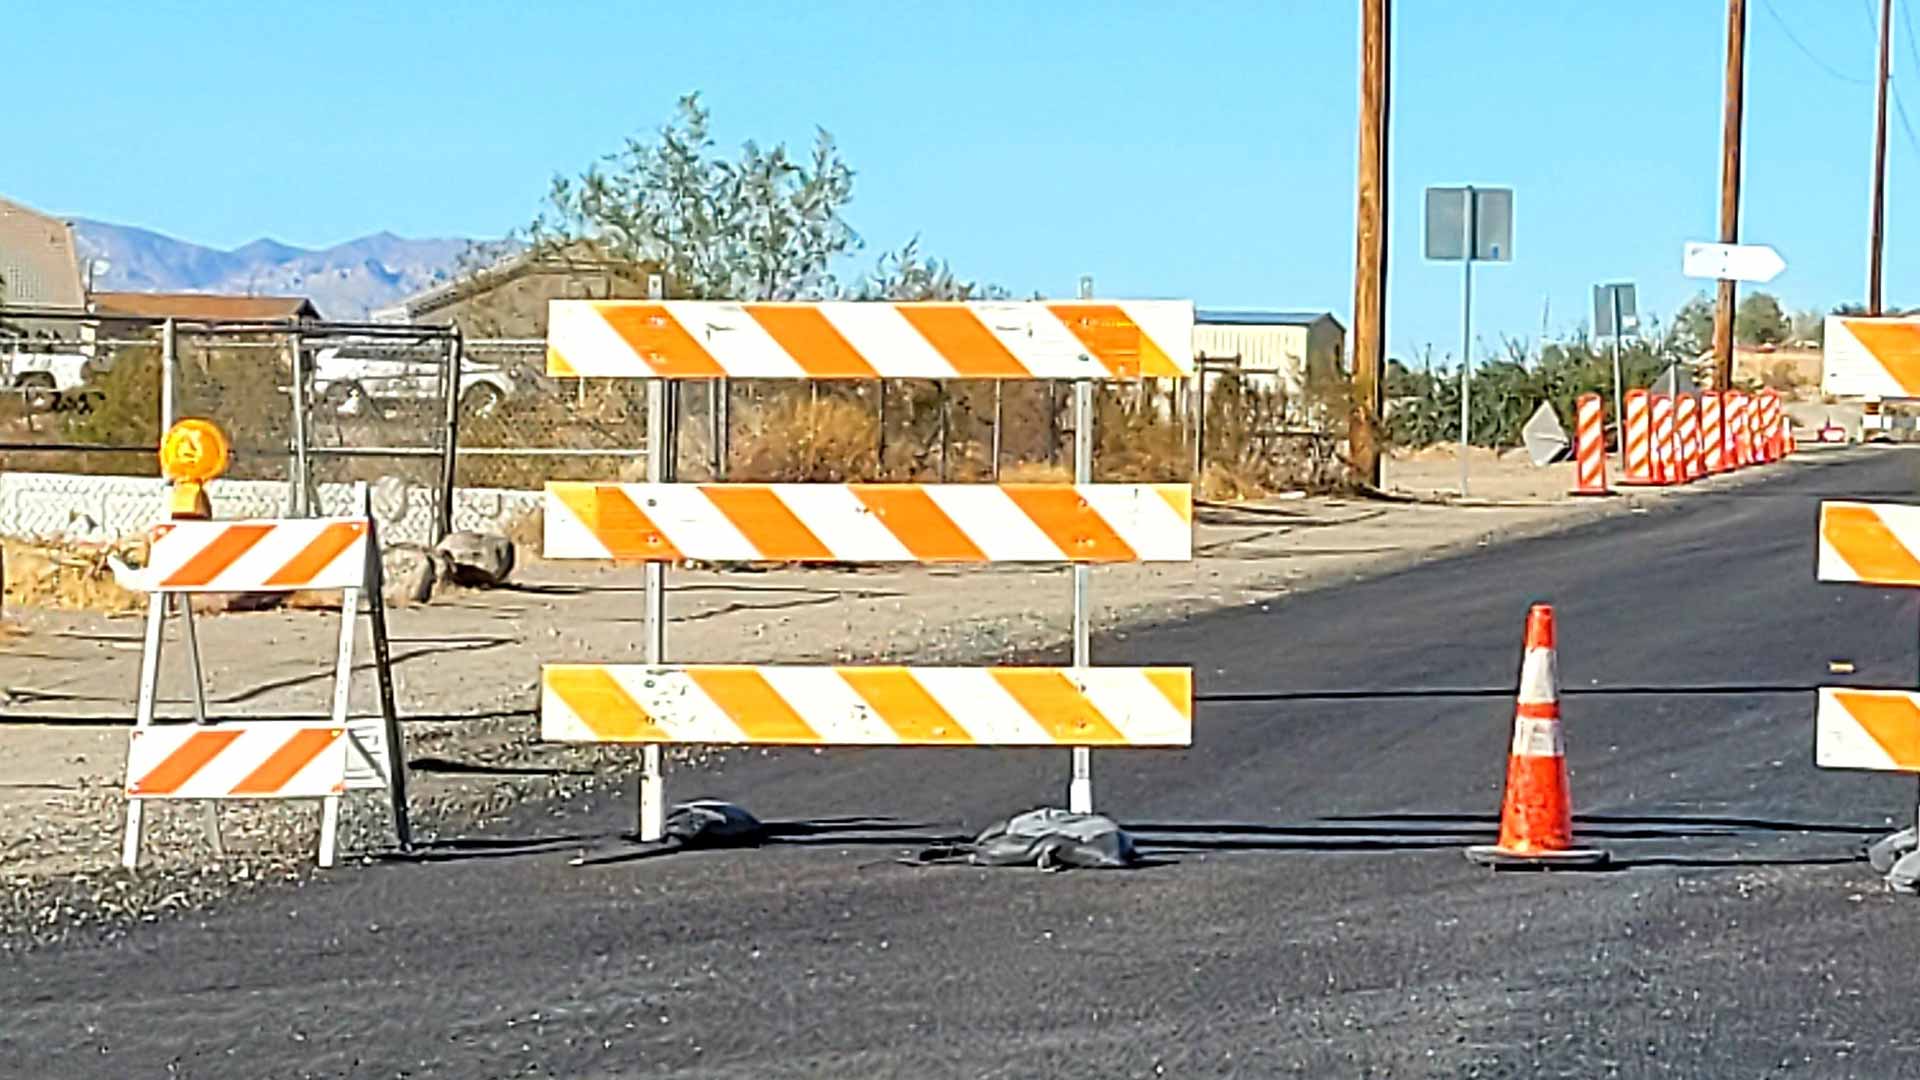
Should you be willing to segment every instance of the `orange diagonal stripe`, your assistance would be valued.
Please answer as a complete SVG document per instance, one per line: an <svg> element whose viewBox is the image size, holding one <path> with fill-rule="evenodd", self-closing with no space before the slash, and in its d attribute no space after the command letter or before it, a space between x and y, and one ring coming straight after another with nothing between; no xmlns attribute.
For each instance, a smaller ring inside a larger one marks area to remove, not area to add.
<svg viewBox="0 0 1920 1080"><path fill-rule="evenodd" d="M1843 325L1875 359L1894 381L1912 396L1920 396L1920 324L1904 321L1886 321L1842 319Z"/></svg>
<svg viewBox="0 0 1920 1080"><path fill-rule="evenodd" d="M1136 553L1087 502L1073 485L1015 485L1000 488L1059 548L1067 559L1078 562L1118 562L1135 560Z"/></svg>
<svg viewBox="0 0 1920 1080"><path fill-rule="evenodd" d="M702 485L700 490L723 516L736 527L766 560L831 561L835 556L771 488L763 485Z"/></svg>
<svg viewBox="0 0 1920 1080"><path fill-rule="evenodd" d="M234 786L231 793L238 796L275 794L313 760L332 746L342 733L341 729L310 728L298 731L260 765Z"/></svg>
<svg viewBox="0 0 1920 1080"><path fill-rule="evenodd" d="M957 562L974 563L987 561L984 554L923 489L912 485L853 485L851 489L860 500L919 562Z"/></svg>
<svg viewBox="0 0 1920 1080"><path fill-rule="evenodd" d="M1159 495L1180 517L1184 521L1191 523L1193 515L1192 485L1188 484L1157 484L1152 487Z"/></svg>
<svg viewBox="0 0 1920 1080"><path fill-rule="evenodd" d="M194 587L208 584L272 531L273 526L266 524L237 524L228 527L161 583L163 587Z"/></svg>
<svg viewBox="0 0 1920 1080"><path fill-rule="evenodd" d="M1903 545L1872 508L1867 506L1829 504L1822 507L1821 534L1823 539L1855 573L1861 581L1878 584L1920 585L1920 561Z"/></svg>
<svg viewBox="0 0 1920 1080"><path fill-rule="evenodd" d="M648 371L634 374L651 374L665 378L711 378L724 376L726 372L707 350L660 304L613 301L595 304L595 310L629 346Z"/></svg>
<svg viewBox="0 0 1920 1080"><path fill-rule="evenodd" d="M542 672L544 687L561 700L598 739L617 742L670 742L671 735L657 725L645 710L605 668L595 665L547 665Z"/></svg>
<svg viewBox="0 0 1920 1080"><path fill-rule="evenodd" d="M546 374L552 377L577 377L577 371L567 359L556 349L549 344L546 352L547 364Z"/></svg>
<svg viewBox="0 0 1920 1080"><path fill-rule="evenodd" d="M840 332L815 305L749 304L744 309L801 368L811 378L873 378L877 374L871 364L851 346Z"/></svg>
<svg viewBox="0 0 1920 1080"><path fill-rule="evenodd" d="M1181 715L1191 721L1192 715L1192 683L1190 670L1179 668L1149 668L1144 670L1145 677Z"/></svg>
<svg viewBox="0 0 1920 1080"><path fill-rule="evenodd" d="M959 304L899 304L895 309L954 369L958 376L976 378L1025 378L1031 375L1024 364L1006 348L966 305Z"/></svg>
<svg viewBox="0 0 1920 1080"><path fill-rule="evenodd" d="M665 562L680 561L684 557L666 536L624 491L613 485L571 482L554 482L547 487L605 546L613 559Z"/></svg>
<svg viewBox="0 0 1920 1080"><path fill-rule="evenodd" d="M1170 357L1120 306L1110 304L1063 303L1048 305L1048 309L1113 376L1120 378L1156 378L1181 376L1183 372Z"/></svg>
<svg viewBox="0 0 1920 1080"><path fill-rule="evenodd" d="M299 586L311 581L364 534L366 527L362 522L341 522L328 525L303 549L264 582L270 586Z"/></svg>
<svg viewBox="0 0 1920 1080"><path fill-rule="evenodd" d="M136 795L166 795L176 792L204 766L241 735L239 730L209 731L195 732L157 765L130 785L129 793Z"/></svg>
<svg viewBox="0 0 1920 1080"><path fill-rule="evenodd" d="M1063 672L1052 669L1024 668L990 668L994 678L1057 743L1064 745L1127 745L1127 740Z"/></svg>
<svg viewBox="0 0 1920 1080"><path fill-rule="evenodd" d="M881 721L898 735L902 743L912 745L971 745L974 739L907 669L898 667L872 667L868 668L838 668L838 673L873 710Z"/></svg>
<svg viewBox="0 0 1920 1080"><path fill-rule="evenodd" d="M824 741L756 669L744 667L694 667L683 670L742 731L749 743L816 744Z"/></svg>
<svg viewBox="0 0 1920 1080"><path fill-rule="evenodd" d="M1835 690L1835 696L1839 703L1870 737L1884 749L1896 766L1905 769L1920 769L1920 710L1907 695L1895 693L1864 693Z"/></svg>

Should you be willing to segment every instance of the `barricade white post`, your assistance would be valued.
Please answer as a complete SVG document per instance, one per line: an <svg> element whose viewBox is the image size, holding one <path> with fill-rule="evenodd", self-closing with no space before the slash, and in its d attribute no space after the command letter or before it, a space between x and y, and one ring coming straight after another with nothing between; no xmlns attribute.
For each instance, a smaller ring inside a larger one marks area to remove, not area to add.
<svg viewBox="0 0 1920 1080"><path fill-rule="evenodd" d="M668 384L664 378L654 378L647 381L647 475L650 483L666 483L671 479L669 461L674 440L669 431ZM663 839L666 810L663 746L651 742L644 747L639 793L639 837L644 843ZM666 564L650 560L645 567L645 658L650 665L659 666L665 662L667 618L665 605Z"/></svg>
<svg viewBox="0 0 1920 1080"><path fill-rule="evenodd" d="M1074 482L1085 484L1092 482L1094 405L1094 382L1083 378L1074 382ZM1090 667L1090 568L1084 561L1072 564L1072 664L1078 671ZM1074 747L1071 753L1071 773L1069 789L1069 810L1076 813L1093 813L1093 792L1090 747ZM1079 299L1084 301L1092 299L1092 279L1083 275L1079 285Z"/></svg>

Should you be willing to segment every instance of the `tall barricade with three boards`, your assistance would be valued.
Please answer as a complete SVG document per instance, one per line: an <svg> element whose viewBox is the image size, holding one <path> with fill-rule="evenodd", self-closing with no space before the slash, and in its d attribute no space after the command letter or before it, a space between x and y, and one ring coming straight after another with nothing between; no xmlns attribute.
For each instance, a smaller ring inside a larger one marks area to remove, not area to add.
<svg viewBox="0 0 1920 1080"><path fill-rule="evenodd" d="M542 671L541 733L550 742L641 744L640 839L661 839L666 815L662 746L679 743L829 746L1054 746L1074 748L1068 802L1076 812L1092 811L1091 747L1180 747L1192 742L1191 671L1184 667L1094 667L1091 663L1087 568L1098 563L1189 560L1193 546L1190 485L1092 483L1092 391L1095 381L1184 376L1192 371L1193 306L1185 301L732 303L695 301L561 301L550 303L548 371L555 376L648 379L648 482L547 484L544 547L548 558L641 561L647 574L645 663L547 664ZM674 483L666 380L728 377L812 379L1057 379L1075 382L1074 483L993 485ZM1071 667L753 666L666 663L665 568L679 560L953 564L1072 563L1074 570L1074 653Z"/></svg>
<svg viewBox="0 0 1920 1080"><path fill-rule="evenodd" d="M1816 715L1815 760L1819 767L1920 773L1920 690L1820 687ZM1920 506L1846 501L1822 502L1818 527L1816 576L1820 581L1920 588ZM1913 854L1920 841L1920 821L1874 846L1906 856L1898 861L1888 860L1878 867L1889 874L1888 883L1910 890L1920 889L1920 855Z"/></svg>
<svg viewBox="0 0 1920 1080"><path fill-rule="evenodd" d="M213 520L200 486L224 468L224 438L204 420L182 424L200 425L200 438L219 442L218 461L191 476L175 475L175 518L154 528L144 568L113 567L122 587L149 595L134 728L129 737L123 865L131 869L138 864L147 803L157 800L208 801L208 837L217 852L222 849L215 806L219 801L313 799L322 801L318 862L327 867L334 863L342 798L351 788L383 789L389 792L397 837L403 850L410 846L405 767L390 670L375 522L370 512L344 518ZM216 719L210 715L193 602L195 595L226 593L283 593L339 590L342 626L334 659L331 707L325 719L253 716ZM182 622L191 676L193 722L162 722L156 714L166 623L177 612ZM371 717L355 717L349 710L356 624L363 598L371 625L381 708Z"/></svg>

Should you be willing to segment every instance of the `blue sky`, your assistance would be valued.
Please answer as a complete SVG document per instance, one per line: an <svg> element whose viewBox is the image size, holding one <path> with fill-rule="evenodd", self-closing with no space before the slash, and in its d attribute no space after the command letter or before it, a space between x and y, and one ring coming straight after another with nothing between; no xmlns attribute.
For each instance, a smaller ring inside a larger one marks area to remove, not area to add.
<svg viewBox="0 0 1920 1080"><path fill-rule="evenodd" d="M4 19L10 84L19 89L5 106L0 193L53 211L128 223L227 248L263 235L313 247L384 229L407 235L497 235L528 220L554 171L577 172L632 131L658 126L682 91L703 91L722 141L805 142L817 123L833 131L859 175L850 219L875 253L915 234L964 273L1016 289L1066 293L1088 272L1104 296L1187 296L1208 307L1351 308L1359 0L1161 3L713 3L325 2L278 14L281 4L148 1L59 5L22 0ZM1716 236L1723 4L1717 0L1397 0L1395 25L1389 343L1395 355L1458 352L1459 267L1420 259L1420 189L1435 182L1510 185L1516 190L1515 262L1476 273L1476 336L1484 347L1582 324L1595 280L1636 280L1643 310L1667 315L1699 287L1679 274L1682 242ZM1831 305L1863 295L1872 125L1873 14L1865 0L1751 0L1743 238L1777 245L1790 267L1772 286L1793 308ZM1920 305L1913 185L1920 185L1920 149L1897 115L1892 125L1887 301ZM1920 57L1896 2L1894 71L1912 119L1920 124Z"/></svg>

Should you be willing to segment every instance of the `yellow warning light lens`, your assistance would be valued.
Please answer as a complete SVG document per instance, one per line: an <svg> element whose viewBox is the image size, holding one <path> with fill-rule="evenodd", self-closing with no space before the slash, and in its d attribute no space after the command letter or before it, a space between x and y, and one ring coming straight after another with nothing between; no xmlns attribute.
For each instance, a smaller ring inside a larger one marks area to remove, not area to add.
<svg viewBox="0 0 1920 1080"><path fill-rule="evenodd" d="M196 418L179 421L164 435L159 454L162 473L170 480L183 483L205 483L222 475L228 467L230 455L230 443L223 431L211 421Z"/></svg>

